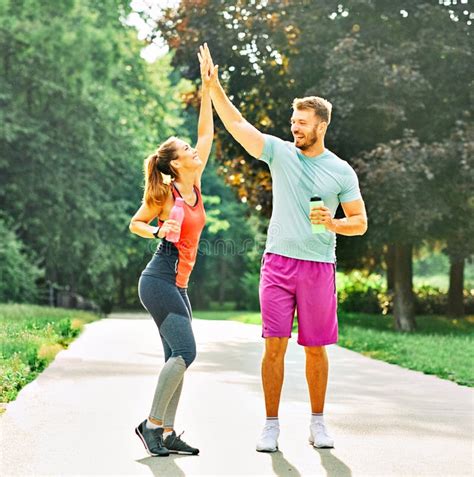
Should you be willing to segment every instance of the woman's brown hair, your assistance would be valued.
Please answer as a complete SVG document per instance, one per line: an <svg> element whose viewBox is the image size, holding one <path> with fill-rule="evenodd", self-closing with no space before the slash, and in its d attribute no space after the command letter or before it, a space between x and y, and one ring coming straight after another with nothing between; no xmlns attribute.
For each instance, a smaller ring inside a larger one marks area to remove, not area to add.
<svg viewBox="0 0 474 477"><path fill-rule="evenodd" d="M176 142L177 137L171 137L160 145L156 152L150 155L144 162L144 168L145 182L143 200L148 207L158 206L162 206L166 200L170 189L170 184L165 183L163 179L163 174L170 176L172 180L177 178L178 174L171 164L172 161L178 158Z"/></svg>

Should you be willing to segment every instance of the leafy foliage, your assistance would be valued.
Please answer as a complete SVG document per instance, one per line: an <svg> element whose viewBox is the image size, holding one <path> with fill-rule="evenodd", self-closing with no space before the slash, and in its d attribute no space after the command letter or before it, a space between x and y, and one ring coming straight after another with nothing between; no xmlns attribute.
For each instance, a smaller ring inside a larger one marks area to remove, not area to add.
<svg viewBox="0 0 474 477"><path fill-rule="evenodd" d="M21 303L34 301L37 297L37 293L36 280L41 277L42 272L37 266L33 257L27 253L27 249L23 243L17 237L12 227L11 221L5 221L0 219L0 302L14 302Z"/></svg>
<svg viewBox="0 0 474 477"><path fill-rule="evenodd" d="M0 41L2 54L0 87L2 103L0 141L2 156L0 162L0 201L2 210L15 222L17 236L40 257L45 279L72 289L98 301L105 310L110 310L123 280L127 280L128 265L143 251L145 243L135 247L128 231L128 221L141 201L142 161L157 144L173 133L180 133L180 97L185 86L171 83L168 57L151 66L139 57L141 45L136 38L136 32L121 24L120 15L126 15L128 8L118 1L97 2L76 0L61 3L46 1L19 2L3 1L0 8Z"/></svg>

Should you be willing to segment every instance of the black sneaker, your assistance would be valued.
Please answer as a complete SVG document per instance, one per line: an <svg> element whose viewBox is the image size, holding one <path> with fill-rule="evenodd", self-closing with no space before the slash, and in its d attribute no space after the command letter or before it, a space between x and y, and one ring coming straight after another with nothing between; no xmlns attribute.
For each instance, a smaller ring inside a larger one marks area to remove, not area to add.
<svg viewBox="0 0 474 477"><path fill-rule="evenodd" d="M148 453L152 456L169 456L169 451L163 444L163 428L149 429L146 426L146 419L139 426L135 428L135 432L141 440L145 447Z"/></svg>
<svg viewBox="0 0 474 477"><path fill-rule="evenodd" d="M169 450L170 453L182 454L191 455L195 455L199 454L199 449L191 447L185 442L181 438L182 432L178 437L175 432L176 431L172 431L172 433L165 438L164 443L165 447Z"/></svg>

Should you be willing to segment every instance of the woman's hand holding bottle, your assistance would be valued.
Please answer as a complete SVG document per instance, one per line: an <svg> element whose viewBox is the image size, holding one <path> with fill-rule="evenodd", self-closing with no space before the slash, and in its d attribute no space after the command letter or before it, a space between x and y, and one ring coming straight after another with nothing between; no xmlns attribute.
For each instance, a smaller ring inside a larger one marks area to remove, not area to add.
<svg viewBox="0 0 474 477"><path fill-rule="evenodd" d="M162 239L163 238L165 238L168 233L169 233L180 234L181 227L180 223L175 220L169 219L167 219L160 228L158 233L158 237Z"/></svg>

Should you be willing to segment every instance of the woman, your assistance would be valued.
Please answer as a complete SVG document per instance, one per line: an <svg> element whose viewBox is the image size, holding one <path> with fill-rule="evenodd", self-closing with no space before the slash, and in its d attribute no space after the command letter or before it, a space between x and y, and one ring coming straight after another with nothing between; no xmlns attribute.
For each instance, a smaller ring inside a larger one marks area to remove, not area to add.
<svg viewBox="0 0 474 477"><path fill-rule="evenodd" d="M211 101L210 96L208 62L204 60L203 47L200 47L199 59L201 64L202 94L198 128L198 138L195 150L184 141L174 137L169 138L150 156L145 160L145 191L142 205L131 220L130 231L142 237L163 239L141 275L138 288L140 301L153 318L158 328L164 349L165 363L159 377L149 417L134 430L151 456L166 456L173 453L197 455L199 450L185 443L174 431L174 420L183 383L184 373L196 356L196 346L191 325L192 314L191 307L186 291L189 278L195 262L200 234L205 224L205 214L201 193L201 177L210 153L214 133ZM168 218L176 198L184 199L184 219L181 226L178 222ZM175 243L166 240L169 232L180 233L179 241ZM158 227L148 225L155 217L158 218Z"/></svg>

